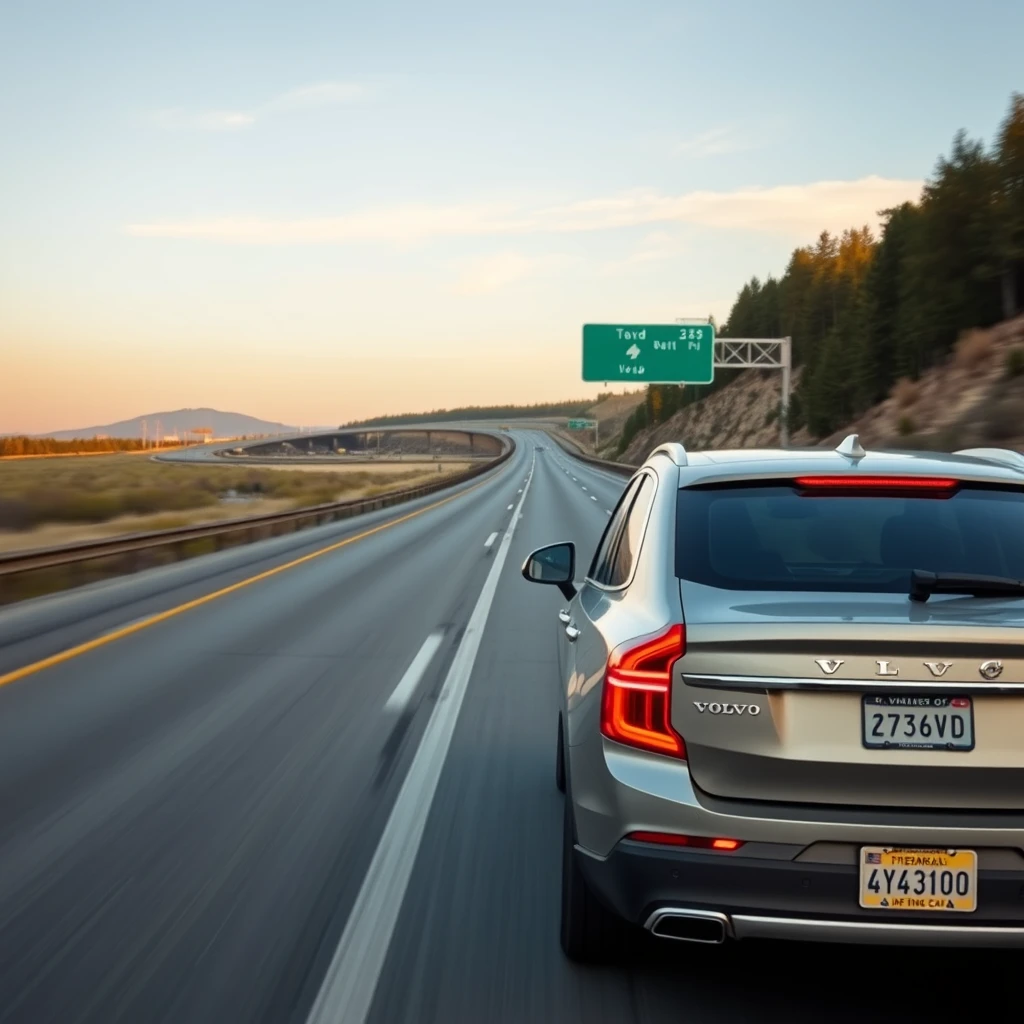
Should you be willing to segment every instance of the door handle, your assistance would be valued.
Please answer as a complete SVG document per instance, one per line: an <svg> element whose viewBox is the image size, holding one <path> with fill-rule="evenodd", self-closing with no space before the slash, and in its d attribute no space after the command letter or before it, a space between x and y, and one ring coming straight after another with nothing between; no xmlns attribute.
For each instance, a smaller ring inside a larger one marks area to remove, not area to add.
<svg viewBox="0 0 1024 1024"><path fill-rule="evenodd" d="M566 609L561 609L558 614L559 619L563 624L568 625L571 621L571 617L569 613Z"/></svg>
<svg viewBox="0 0 1024 1024"><path fill-rule="evenodd" d="M571 624L566 626L565 632L570 642L575 642L581 634L580 630Z"/></svg>

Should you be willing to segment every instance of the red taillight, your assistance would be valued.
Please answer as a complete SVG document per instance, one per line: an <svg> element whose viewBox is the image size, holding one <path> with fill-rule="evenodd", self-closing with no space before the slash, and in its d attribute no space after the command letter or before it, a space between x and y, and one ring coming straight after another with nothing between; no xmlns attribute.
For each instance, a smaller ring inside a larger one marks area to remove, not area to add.
<svg viewBox="0 0 1024 1024"><path fill-rule="evenodd" d="M839 492L894 491L926 493L951 492L956 488L958 483L957 479L917 476L872 476L856 475L829 475L796 477L795 483L800 489Z"/></svg>
<svg viewBox="0 0 1024 1024"><path fill-rule="evenodd" d="M734 839L684 835L671 833L639 831L627 834L626 839L641 842L663 845L680 846L699 849L708 849L726 852L736 850L742 846L744 842Z"/></svg>
<svg viewBox="0 0 1024 1024"><path fill-rule="evenodd" d="M601 732L608 738L627 745L679 758L686 758L685 745L681 736L672 728L670 719L672 670L674 663L685 653L685 628L677 623L664 632L616 648L610 655L607 666L602 699Z"/></svg>

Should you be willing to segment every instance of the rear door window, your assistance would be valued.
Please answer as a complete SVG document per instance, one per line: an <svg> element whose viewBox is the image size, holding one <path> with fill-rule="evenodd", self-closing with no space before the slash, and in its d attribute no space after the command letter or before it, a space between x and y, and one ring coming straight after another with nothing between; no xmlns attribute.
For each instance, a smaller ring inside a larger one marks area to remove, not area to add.
<svg viewBox="0 0 1024 1024"><path fill-rule="evenodd" d="M612 587L622 586L629 581L642 539L644 529L655 492L655 486L652 476L644 474L631 504L613 554L609 575L606 585Z"/></svg>
<svg viewBox="0 0 1024 1024"><path fill-rule="evenodd" d="M588 575L593 582L606 585L611 575L617 542L633 499L639 486L641 478L634 478L628 485L614 510L596 550Z"/></svg>
<svg viewBox="0 0 1024 1024"><path fill-rule="evenodd" d="M964 485L949 497L903 497L880 494L815 496L799 492L793 485L772 484L681 488L677 505L676 571L679 578L727 589L755 589L898 592L907 590L910 571L964 572L1024 578L1024 491Z"/></svg>

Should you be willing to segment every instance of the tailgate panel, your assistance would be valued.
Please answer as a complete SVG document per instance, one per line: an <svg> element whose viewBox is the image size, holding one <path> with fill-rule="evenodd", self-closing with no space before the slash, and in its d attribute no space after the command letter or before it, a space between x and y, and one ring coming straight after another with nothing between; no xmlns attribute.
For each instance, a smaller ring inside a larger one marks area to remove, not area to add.
<svg viewBox="0 0 1024 1024"><path fill-rule="evenodd" d="M851 607L849 595L833 602L827 594L813 594L813 605L794 594L761 603L757 595L741 594L745 608L692 600L687 598L687 651L676 667L672 706L673 724L685 739L693 782L710 794L727 798L840 805L982 809L1024 809L1024 660L1004 617L1019 627L1020 602L986 602L983 616L976 600L970 617L963 615L965 601L936 601L925 613L898 595L872 595L873 609ZM973 704L974 750L870 749L863 744L863 693L969 696ZM928 621L910 622L909 616L926 616Z"/></svg>

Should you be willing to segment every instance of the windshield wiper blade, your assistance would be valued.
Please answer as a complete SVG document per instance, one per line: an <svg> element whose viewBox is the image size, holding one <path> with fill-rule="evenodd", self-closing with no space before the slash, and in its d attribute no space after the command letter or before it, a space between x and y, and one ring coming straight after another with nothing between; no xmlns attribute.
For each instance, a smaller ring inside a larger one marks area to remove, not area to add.
<svg viewBox="0 0 1024 1024"><path fill-rule="evenodd" d="M936 573L915 569L911 572L910 600L924 602L934 593L965 594L979 597L1024 594L1024 581L1007 577L965 573Z"/></svg>

